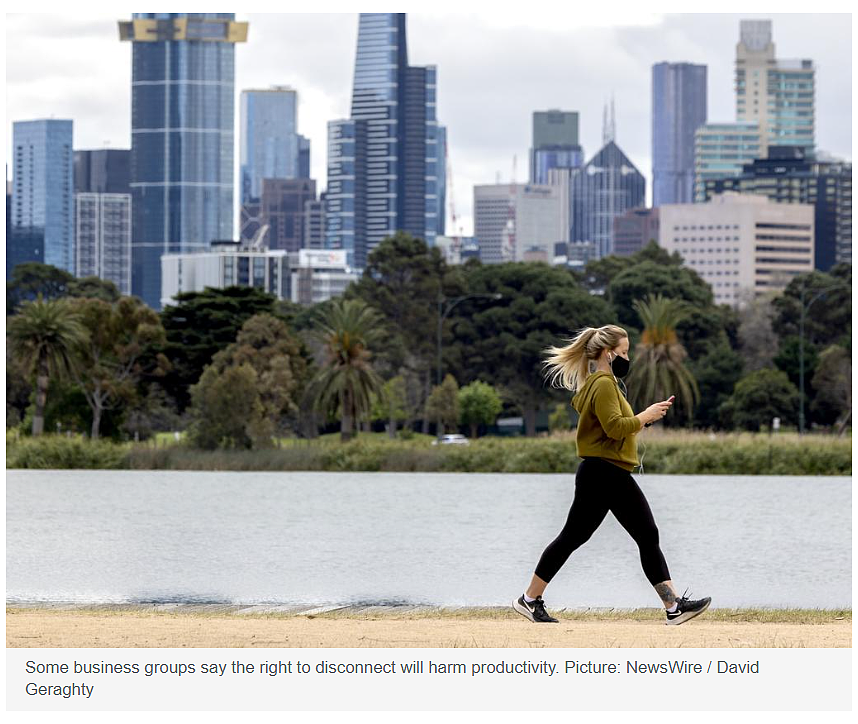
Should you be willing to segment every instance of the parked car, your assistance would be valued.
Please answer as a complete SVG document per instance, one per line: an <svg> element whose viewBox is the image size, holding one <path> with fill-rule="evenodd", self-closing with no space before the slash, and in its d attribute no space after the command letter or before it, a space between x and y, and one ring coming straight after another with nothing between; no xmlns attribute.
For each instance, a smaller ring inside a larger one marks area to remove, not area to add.
<svg viewBox="0 0 858 724"><path fill-rule="evenodd" d="M446 434L439 439L433 440L432 445L443 444L453 444L468 445L469 442L468 438L461 434Z"/></svg>

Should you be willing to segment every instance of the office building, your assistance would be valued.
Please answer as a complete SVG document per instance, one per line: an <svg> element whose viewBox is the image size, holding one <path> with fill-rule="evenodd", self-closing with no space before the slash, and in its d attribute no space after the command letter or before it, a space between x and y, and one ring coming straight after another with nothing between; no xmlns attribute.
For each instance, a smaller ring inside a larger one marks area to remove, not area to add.
<svg viewBox="0 0 858 724"><path fill-rule="evenodd" d="M130 193L130 169L131 153L130 149L97 149L93 150L74 150L74 192L124 194Z"/></svg>
<svg viewBox="0 0 858 724"><path fill-rule="evenodd" d="M419 67L408 65L405 13L360 13L351 118L328 123L328 183L326 203L326 247L347 251L350 264L363 269L369 252L385 238L401 230L432 244L439 228L439 198L438 125L436 117L436 70L434 66Z"/></svg>
<svg viewBox="0 0 858 724"><path fill-rule="evenodd" d="M290 179L309 178L310 141L297 133L297 92L290 88L276 86L270 89L256 90L243 90L240 97L240 149L241 201L243 205L253 199L261 199L263 178Z"/></svg>
<svg viewBox="0 0 858 724"><path fill-rule="evenodd" d="M735 80L737 122L756 122L760 129L761 157L769 145L804 147L808 156L814 152L815 112L815 69L811 59L776 59L775 46L772 40L772 22L768 20L740 20L740 40L736 47Z"/></svg>
<svg viewBox="0 0 858 724"><path fill-rule="evenodd" d="M120 39L132 43L132 153L131 170L132 214L132 291L157 310L161 299L161 254L207 250L211 241L233 237L234 106L235 44L247 40L247 23L235 21L233 13L137 13L132 20L119 22Z"/></svg>
<svg viewBox="0 0 858 724"><path fill-rule="evenodd" d="M614 218L614 254L618 256L630 256L640 251L652 241L658 243L659 235L659 220L658 207L654 208L637 208L629 210Z"/></svg>
<svg viewBox="0 0 858 724"><path fill-rule="evenodd" d="M305 202L304 234L302 248L320 250L325 248L325 193L323 192L318 200L314 199L310 199Z"/></svg>
<svg viewBox="0 0 858 724"><path fill-rule="evenodd" d="M814 267L821 271L827 271L837 262L851 263L852 217L852 164L845 161L823 161L806 157L805 148L793 146L769 146L767 158L755 160L744 166L739 176L706 180L705 195L707 199L730 190L745 194L758 194L780 203L804 203L814 205L815 252Z"/></svg>
<svg viewBox="0 0 858 724"><path fill-rule="evenodd" d="M707 121L707 66L689 63L673 63L663 62L652 65L652 139L653 207L668 203L692 203L694 196L694 165L695 131Z"/></svg>
<svg viewBox="0 0 858 724"><path fill-rule="evenodd" d="M554 255L552 264L565 267L571 270L582 271L589 262L596 259L596 245L592 242L569 242L555 244Z"/></svg>
<svg viewBox="0 0 858 724"><path fill-rule="evenodd" d="M261 191L262 195L260 221L268 227L265 244L271 250L281 249L296 252L303 247L306 223L306 203L316 200L316 185L313 179L275 179L265 178L262 182Z"/></svg>
<svg viewBox="0 0 858 724"><path fill-rule="evenodd" d="M14 121L12 145L13 180L11 204L12 232L7 248L7 279L14 266L25 261L39 261L74 273L74 263L73 132L72 120L47 120Z"/></svg>
<svg viewBox="0 0 858 724"><path fill-rule="evenodd" d="M535 249L544 251L547 259L552 257L555 243L568 240L568 199L557 186L526 184L474 185L474 235L479 246L480 258L485 263L498 263L523 260L526 250L532 256Z"/></svg>
<svg viewBox="0 0 858 724"><path fill-rule="evenodd" d="M175 303L175 296L183 292L202 291L207 287L221 289L231 286L252 286L274 295L278 298L305 305L317 304L342 294L351 283L359 278L359 274L347 265L345 251L318 250L303 249L296 252L249 247L235 242L214 242L209 251L178 254L166 254L162 256L162 302L164 306Z"/></svg>
<svg viewBox="0 0 858 724"><path fill-rule="evenodd" d="M756 123L709 123L699 127L695 133L695 172L694 201L699 202L705 200L705 185L708 180L740 175L744 164L750 162L764 154L760 138L759 128Z"/></svg>
<svg viewBox="0 0 858 724"><path fill-rule="evenodd" d="M783 204L772 201L764 196L727 192L704 203L677 205L665 205L659 208L659 244L670 252L679 252L686 265L695 270L711 287L717 304L739 305L747 289L758 295L773 291L782 291L795 276L812 272L814 263L814 207L808 204Z"/></svg>
<svg viewBox="0 0 858 724"><path fill-rule="evenodd" d="M97 149L93 150L75 150L74 156L75 220L75 274L79 277L95 276L114 283L123 295L131 295L131 234L130 149Z"/></svg>
<svg viewBox="0 0 858 724"><path fill-rule="evenodd" d="M80 278L94 276L114 283L121 294L131 295L131 195L127 193L101 193L79 192L75 194L75 274Z"/></svg>
<svg viewBox="0 0 858 724"><path fill-rule="evenodd" d="M571 176L569 185L571 232L571 241L582 242L594 242L598 259L613 253L614 218L633 208L643 206L645 199L645 178L612 139L584 166Z"/></svg>
<svg viewBox="0 0 858 724"><path fill-rule="evenodd" d="M549 174L552 169L562 169L571 170L579 168L583 165L583 150L579 143L579 113L563 111L555 110L533 112L532 129L532 146L530 152L530 182L536 184L549 184Z"/></svg>
<svg viewBox="0 0 858 724"><path fill-rule="evenodd" d="M445 126L437 126L436 169L437 207L437 223L435 231L436 235L444 235L446 231L447 174L447 130Z"/></svg>

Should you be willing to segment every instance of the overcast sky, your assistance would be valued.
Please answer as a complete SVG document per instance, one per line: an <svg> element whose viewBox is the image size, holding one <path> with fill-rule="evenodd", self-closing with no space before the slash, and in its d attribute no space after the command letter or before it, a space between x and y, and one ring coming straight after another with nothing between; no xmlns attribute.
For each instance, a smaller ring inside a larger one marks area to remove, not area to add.
<svg viewBox="0 0 858 724"><path fill-rule="evenodd" d="M409 64L438 66L438 120L448 128L449 156L454 174L454 202L465 235L472 232L473 184L510 181L517 156L516 180L527 180L532 111L553 108L579 111L581 139L587 160L600 148L603 104L615 97L618 143L647 179L647 197L651 198L651 65L660 61L705 63L708 67L709 121L734 121L733 64L741 17L771 18L778 58L811 58L817 66L816 147L851 160L852 88L851 16L828 14L683 15L573 14L500 11L480 14L408 13ZM131 47L118 41L117 20L131 14L104 12L99 15L6 15L7 123L7 165L12 121L48 117L74 119L74 148L130 148ZM299 131L312 140L312 173L324 189L327 120L348 117L357 33L357 14L237 15L250 23L248 43L236 46L236 96L244 88L290 85L299 92ZM238 116L236 112L236 158L238 151Z"/></svg>

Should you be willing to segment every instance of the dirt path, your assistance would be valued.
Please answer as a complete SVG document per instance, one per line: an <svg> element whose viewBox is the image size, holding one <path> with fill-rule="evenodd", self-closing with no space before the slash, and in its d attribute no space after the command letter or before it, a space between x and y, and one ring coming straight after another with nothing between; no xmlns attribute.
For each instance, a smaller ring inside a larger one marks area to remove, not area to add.
<svg viewBox="0 0 858 724"><path fill-rule="evenodd" d="M296 616L276 617L125 612L106 613L28 609L6 611L6 647L213 647L297 648L302 647L568 647L572 648L605 647L852 647L851 618L814 623L768 623L707 620L703 617L677 627L664 626L660 621L618 620L562 620L558 625L534 625L523 619L472 617L356 617Z"/></svg>

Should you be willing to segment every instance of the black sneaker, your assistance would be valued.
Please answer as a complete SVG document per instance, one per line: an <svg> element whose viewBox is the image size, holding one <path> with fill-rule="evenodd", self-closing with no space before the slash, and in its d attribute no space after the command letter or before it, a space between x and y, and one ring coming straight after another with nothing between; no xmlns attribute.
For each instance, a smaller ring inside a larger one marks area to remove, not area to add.
<svg viewBox="0 0 858 724"><path fill-rule="evenodd" d="M699 600L692 600L683 596L676 599L677 609L673 612L666 612L667 621L665 625L679 625L701 614L708 609L711 602L711 597L707 597Z"/></svg>
<svg viewBox="0 0 858 724"><path fill-rule="evenodd" d="M531 602L527 602L522 595L512 603L513 609L535 623L556 623L559 621L547 613L541 595Z"/></svg>

